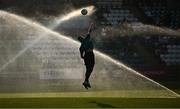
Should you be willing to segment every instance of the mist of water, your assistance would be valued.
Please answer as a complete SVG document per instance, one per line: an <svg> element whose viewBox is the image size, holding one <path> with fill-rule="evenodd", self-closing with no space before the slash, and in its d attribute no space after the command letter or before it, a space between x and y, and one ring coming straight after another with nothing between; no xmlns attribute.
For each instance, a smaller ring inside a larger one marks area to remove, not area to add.
<svg viewBox="0 0 180 109"><path fill-rule="evenodd" d="M9 13L2 11L0 11L1 18L2 17L7 17L5 18L12 17L29 25L33 28L38 28L42 31L41 35L40 35L29 44L25 47L16 55L1 67L0 70L1 71L6 68L9 64L13 62L19 57L27 50L30 48L44 37L45 37L47 36L48 35L42 32L45 31L49 33L54 35L56 37L62 39L68 40L76 45L81 45L76 41L75 41L70 38L67 37L69 36L65 36L61 34L55 32L51 30L46 28L35 22L33 22L22 17ZM121 68L123 68L134 74L139 76L153 83L154 84L155 84L159 87L160 87L165 90L177 96L178 97L180 97L179 95L171 90L160 84L144 76L130 68L119 62L111 58L111 57L104 54L100 52L95 50L96 55L101 57L117 65ZM60 20L59 21L61 22L59 22L55 25L54 26L55 28L58 24L59 26L59 23L74 17L78 16L79 14L70 14L69 16L71 17L64 17ZM76 10L75 10L75 13L80 12Z"/></svg>
<svg viewBox="0 0 180 109"><path fill-rule="evenodd" d="M76 17L86 17L84 16L82 15L81 12L82 9L87 9L88 13L86 16L87 17L90 16L96 11L94 6L89 6L87 7L83 7L79 9L73 11L64 15L61 15L55 18L53 22L49 25L48 24L48 28L53 29L54 29L61 24L61 23L69 20Z"/></svg>
<svg viewBox="0 0 180 109"><path fill-rule="evenodd" d="M52 30L56 28L61 23L70 19L74 17L82 16L81 14L81 10L83 9L87 9L88 11L87 17L88 16L89 16L93 14L95 12L94 7L95 6L87 6L89 7L84 7L76 10L72 12L62 16L62 15L57 18L59 20L57 20L53 23L54 24L49 26ZM22 50L15 56L11 59L5 64L0 68L0 71L7 67L7 66L20 56L27 50L30 48L42 38L46 36L47 35L42 33L39 37L30 43L32 44L30 44ZM5 11L0 11L0 14L5 16L10 16L20 20L25 23L29 25L35 26L39 26L41 25L32 21L30 21L22 17L14 15L14 14L3 12ZM44 28L40 28L46 31L48 31L48 29ZM68 37L63 37L66 38Z"/></svg>
<svg viewBox="0 0 180 109"><path fill-rule="evenodd" d="M121 25L116 27L107 27L103 29L102 29L101 33L107 36L113 34L112 38L114 36L119 36L123 37L128 36L155 36L155 35L164 36L168 35L169 36L180 36L180 32L179 31L164 27L159 27L154 25L150 25L141 23L125 23Z"/></svg>

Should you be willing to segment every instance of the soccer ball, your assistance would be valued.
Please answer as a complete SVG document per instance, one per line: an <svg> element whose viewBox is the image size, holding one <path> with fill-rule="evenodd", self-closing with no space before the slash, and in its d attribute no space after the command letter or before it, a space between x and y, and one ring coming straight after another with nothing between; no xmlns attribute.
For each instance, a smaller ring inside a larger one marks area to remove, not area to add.
<svg viewBox="0 0 180 109"><path fill-rule="evenodd" d="M81 12L82 15L87 15L88 11L86 9L82 9Z"/></svg>

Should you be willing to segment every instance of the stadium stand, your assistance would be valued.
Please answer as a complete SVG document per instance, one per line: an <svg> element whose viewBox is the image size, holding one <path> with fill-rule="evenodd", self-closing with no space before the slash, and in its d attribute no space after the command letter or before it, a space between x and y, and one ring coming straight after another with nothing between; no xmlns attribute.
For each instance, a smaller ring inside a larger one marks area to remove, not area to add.
<svg viewBox="0 0 180 109"><path fill-rule="evenodd" d="M127 38L120 38L117 43L113 43L113 46L107 47L107 50L104 50L105 53L110 54L115 58L121 60L121 61L146 75L156 79L159 74L158 78L165 80L170 76L175 77L174 80L180 77L176 76L179 75L177 70L177 66L180 65L180 46L179 48L180 43L178 43L176 37L165 36L161 36L155 35L157 36L148 36L136 37L133 39L129 37ZM153 25L160 26L166 28L178 29L180 26L178 19L180 18L180 10L176 9L170 9L168 6L168 0L131 0L127 1L123 0L118 0L118 5L113 5L116 0L97 0L96 5L99 12L96 12L101 20L100 21L102 26L112 26L116 27L126 22L129 23L134 23L146 21L145 23ZM108 45L108 42L104 43L101 41L104 45ZM122 46L120 47L114 47L116 46ZM110 48L112 47L113 51Z"/></svg>

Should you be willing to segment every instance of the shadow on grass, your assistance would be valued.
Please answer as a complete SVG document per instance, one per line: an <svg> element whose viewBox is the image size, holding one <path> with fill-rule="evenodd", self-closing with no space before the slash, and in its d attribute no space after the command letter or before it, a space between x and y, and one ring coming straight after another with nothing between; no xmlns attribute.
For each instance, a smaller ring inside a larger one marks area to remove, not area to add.
<svg viewBox="0 0 180 109"><path fill-rule="evenodd" d="M109 104L101 103L94 101L89 102L95 104L100 108L118 108L114 106Z"/></svg>

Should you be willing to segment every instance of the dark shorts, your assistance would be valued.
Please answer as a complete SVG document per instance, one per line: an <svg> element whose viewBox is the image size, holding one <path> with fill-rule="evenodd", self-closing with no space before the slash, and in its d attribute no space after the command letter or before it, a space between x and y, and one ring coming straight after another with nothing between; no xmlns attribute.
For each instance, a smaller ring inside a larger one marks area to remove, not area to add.
<svg viewBox="0 0 180 109"><path fill-rule="evenodd" d="M84 61L86 66L93 67L94 67L95 61L94 53L92 52L88 52L86 53L85 54Z"/></svg>

